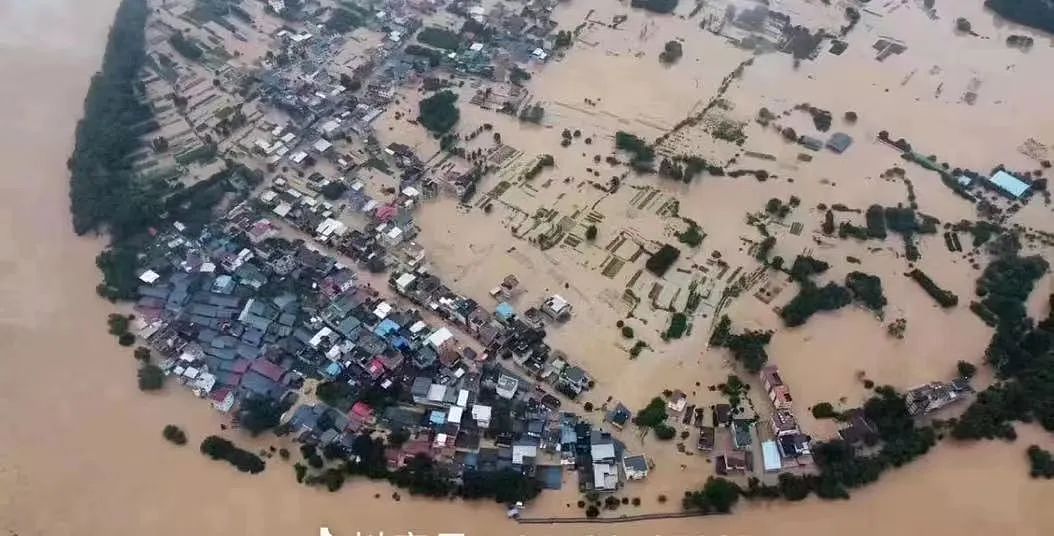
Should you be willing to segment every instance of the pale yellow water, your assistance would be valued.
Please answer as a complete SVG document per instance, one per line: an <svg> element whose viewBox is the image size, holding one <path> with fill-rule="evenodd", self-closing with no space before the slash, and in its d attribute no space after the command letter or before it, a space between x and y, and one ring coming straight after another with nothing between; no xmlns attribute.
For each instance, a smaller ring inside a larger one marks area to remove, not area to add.
<svg viewBox="0 0 1054 536"><path fill-rule="evenodd" d="M1032 441L1051 447L1051 436L1026 428L1016 444L944 445L916 464L888 475L849 502L760 505L741 509L732 517L593 526L522 526L506 521L499 506L391 499L388 487L356 482L335 495L297 486L287 465L275 460L261 476L247 476L202 457L192 445L204 435L219 432L220 417L203 403L175 389L160 395L143 395L135 389L133 359L105 333L104 317L112 307L94 296L97 274L92 261L103 241L76 237L70 232L65 162L90 75L98 66L116 0L0 0L0 218L0 526L0 530L21 536L181 534L315 535L323 524L339 536L382 531L386 534L460 532L476 536L533 535L864 534L1054 534L1054 484L1027 479L1023 448ZM672 493L668 508L675 508L678 490L699 484L704 477L665 467L658 485ZM161 440L160 430L167 422L182 425L191 436L191 447L175 448ZM573 497L543 496L535 509L556 515L576 512L563 505ZM957 339L960 334L941 331L911 343L937 348ZM840 382L817 382L816 396L829 396ZM812 380L804 370L790 380L804 391ZM648 510L660 510L652 494L642 497ZM238 442L263 447L270 443L237 437ZM795 347L790 339L776 344Z"/></svg>

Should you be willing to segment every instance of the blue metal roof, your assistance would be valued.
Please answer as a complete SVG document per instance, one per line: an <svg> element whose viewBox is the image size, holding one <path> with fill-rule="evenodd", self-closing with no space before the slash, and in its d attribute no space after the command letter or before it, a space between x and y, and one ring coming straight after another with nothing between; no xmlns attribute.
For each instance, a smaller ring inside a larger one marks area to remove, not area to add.
<svg viewBox="0 0 1054 536"><path fill-rule="evenodd" d="M1029 190L1030 185L1022 181L1016 177L1005 171L1000 170L993 175L989 180L997 187L1016 198L1022 197Z"/></svg>
<svg viewBox="0 0 1054 536"><path fill-rule="evenodd" d="M506 302L502 302L496 307L495 312L502 320L507 320L516 315L515 310L510 304Z"/></svg>

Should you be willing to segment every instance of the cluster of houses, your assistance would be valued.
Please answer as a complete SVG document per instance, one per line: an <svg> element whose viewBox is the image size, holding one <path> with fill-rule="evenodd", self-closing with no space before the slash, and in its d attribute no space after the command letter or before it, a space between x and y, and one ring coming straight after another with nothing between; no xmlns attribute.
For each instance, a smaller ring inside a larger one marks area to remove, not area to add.
<svg viewBox="0 0 1054 536"><path fill-rule="evenodd" d="M612 492L626 479L644 478L649 467L642 456L624 456L622 444L572 414L560 412L560 393L572 398L593 387L589 374L546 345L543 317L555 323L569 313L570 304L560 298L548 300L530 314L521 315L506 301L491 311L445 287L439 279L422 270L390 274L391 296L361 283L355 271L299 241L287 241L246 202L197 234L180 225L159 234L145 253L135 309L139 333L161 357L163 372L238 421L240 404L249 399L270 401L284 411L281 430L300 441L322 445L336 443L349 447L358 433L372 429L405 430L411 439L389 450L389 463L395 468L421 453L454 469L515 468L558 488L567 469L578 470L583 489ZM511 275L502 282L500 294L512 292L517 283ZM400 302L411 302L417 309L399 307ZM304 385L316 381L313 394Z"/></svg>

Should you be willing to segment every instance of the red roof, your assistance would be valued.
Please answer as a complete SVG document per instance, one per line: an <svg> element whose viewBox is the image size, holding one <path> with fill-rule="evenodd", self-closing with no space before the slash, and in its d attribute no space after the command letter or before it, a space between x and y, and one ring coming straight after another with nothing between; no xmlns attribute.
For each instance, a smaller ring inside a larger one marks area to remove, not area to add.
<svg viewBox="0 0 1054 536"><path fill-rule="evenodd" d="M285 373L285 369L278 365L265 359L258 359L250 365L250 369L276 382L280 382L282 377Z"/></svg>
<svg viewBox="0 0 1054 536"><path fill-rule="evenodd" d="M231 392L231 390L227 388L222 388L214 391L209 395L210 400L220 403L224 402L226 398Z"/></svg>
<svg viewBox="0 0 1054 536"><path fill-rule="evenodd" d="M382 360L378 358L374 358L370 363L368 368L368 372L375 378L379 376L384 373L385 369L384 364Z"/></svg>
<svg viewBox="0 0 1054 536"><path fill-rule="evenodd" d="M373 416L373 409L369 405L365 403L360 401L355 403L352 407L350 412L349 417L356 416L363 419L371 419Z"/></svg>

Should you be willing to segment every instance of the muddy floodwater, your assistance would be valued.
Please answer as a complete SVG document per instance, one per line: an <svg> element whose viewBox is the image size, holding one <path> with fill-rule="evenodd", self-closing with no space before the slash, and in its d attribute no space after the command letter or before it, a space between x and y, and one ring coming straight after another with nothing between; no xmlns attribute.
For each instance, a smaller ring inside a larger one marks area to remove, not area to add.
<svg viewBox="0 0 1054 536"><path fill-rule="evenodd" d="M1024 448L1031 443L1052 447L1051 435L1024 427L1016 443L943 444L912 466L891 472L849 501L742 505L733 516L597 525L519 525L507 520L499 505L392 499L392 488L356 481L335 494L296 485L290 464L272 458L265 473L251 477L202 457L193 445L205 435L220 432L221 415L180 389L147 396L135 389L133 357L105 332L105 316L114 308L93 293L98 276L92 260L104 243L100 238L73 236L69 222L66 160L90 76L98 67L117 0L0 0L0 461L0 530L5 536L242 534L285 536L315 535L325 525L336 535L461 533L474 536L553 535L851 534L864 536L894 534L1054 534L1054 483L1028 479ZM819 344L836 346L843 355L834 365L833 380L792 364L801 359L802 334L777 339L771 353L788 356L781 364L804 397L833 399L852 383L853 357L865 360L874 375L893 383L930 375L960 358L955 354L936 364L892 365L884 370L875 354L889 343L867 340L871 331L838 325L867 321L862 317L829 319ZM932 331L917 327L903 344L917 354L936 354L939 348L976 352L988 336L978 322L951 317L933 321ZM641 499L649 511L675 510L681 490L701 484L706 474L680 471L672 462L656 471L654 488L670 494L671 502L662 507L652 491ZM1008 115L979 106L969 121L971 129L983 130L990 119L1013 136L997 149L1022 141ZM543 495L531 509L545 515L576 515L575 495L568 493ZM176 448L164 442L159 431L168 422L182 426L191 437L191 446ZM990 144L991 137L960 144L943 141L946 151L958 150L967 162ZM540 92L571 92L567 84L601 82L582 74L557 83L542 79ZM911 125L918 137L955 135L947 124ZM746 77L747 91L757 91L780 71L776 67ZM675 366L655 371L652 389L679 376ZM239 436L235 440L258 449L276 444L272 438L252 440ZM634 378L605 378L601 367L587 361L602 381L622 381L629 391ZM456 217L440 204L424 217ZM685 345L682 358L694 364L699 352ZM876 118L859 126L859 131L879 129ZM949 283L968 289L970 275ZM570 334L558 334L556 342L573 345ZM759 317L746 310L736 312L737 318ZM963 325L979 331L955 333ZM652 396L650 389L628 397ZM615 100L613 108L631 106Z"/></svg>

